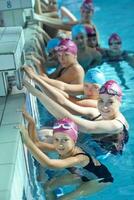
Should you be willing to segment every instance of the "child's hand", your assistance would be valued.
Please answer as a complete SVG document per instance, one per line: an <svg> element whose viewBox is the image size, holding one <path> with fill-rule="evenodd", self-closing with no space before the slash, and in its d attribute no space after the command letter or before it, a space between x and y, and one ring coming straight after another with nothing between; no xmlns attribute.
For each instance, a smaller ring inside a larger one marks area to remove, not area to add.
<svg viewBox="0 0 134 200"><path fill-rule="evenodd" d="M33 69L31 67L27 66L23 66L22 68L25 72L29 78L33 79L35 74Z"/></svg>
<svg viewBox="0 0 134 200"><path fill-rule="evenodd" d="M30 114L26 111L25 104L22 108L22 113L24 118L29 122L34 122L34 120Z"/></svg>
<svg viewBox="0 0 134 200"><path fill-rule="evenodd" d="M24 142L26 145L29 140L28 130L22 125L19 125L20 132L22 137L23 142Z"/></svg>

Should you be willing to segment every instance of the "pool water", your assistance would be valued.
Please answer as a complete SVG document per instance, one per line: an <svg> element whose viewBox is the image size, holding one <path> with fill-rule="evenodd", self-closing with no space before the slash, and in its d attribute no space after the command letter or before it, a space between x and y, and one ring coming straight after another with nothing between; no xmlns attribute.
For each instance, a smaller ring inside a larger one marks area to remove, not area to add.
<svg viewBox="0 0 134 200"><path fill-rule="evenodd" d="M117 81L121 85L123 92L123 101L121 109L128 121L130 126L130 132L129 130L130 137L129 141L126 146L124 152L122 156L113 156L102 161L109 168L112 173L115 180L113 184L102 191L84 199L97 200L127 200L134 199L134 150L133 146L134 142L134 134L133 136L134 128L134 119L133 121L134 105L133 101L134 99L134 91L133 87L134 83L134 68L130 66L125 62L115 63L111 65L104 63L100 68L105 74L107 79L113 79ZM111 0L107 1L103 0L94 0L95 8L95 13L93 19L94 23L96 26L99 32L101 44L104 47L108 47L107 41L110 34L114 32L118 33L121 37L123 42L123 50L129 50L134 51L134 16L134 0ZM69 0L67 1L63 1L62 4L69 8L79 19L79 12L78 10L82 1L74 0Z"/></svg>
<svg viewBox="0 0 134 200"><path fill-rule="evenodd" d="M129 122L130 128L129 135L130 133L130 138L125 148L125 150L122 156L112 156L107 158L102 161L109 169L113 175L114 179L114 183L101 192L95 194L83 199L98 200L130 200L134 199L134 147L133 149L134 137L133 133L134 131L134 125L133 121L134 105L133 101L134 97L134 91L133 87L134 83L134 68L128 65L126 62L122 61L123 62L110 64L105 63L101 66L98 67L103 71L105 75L107 80L112 79L116 80L121 86L123 91L123 101L122 105L121 110ZM109 1L103 0L94 0L95 8L95 13L93 19L94 23L96 26L99 32L101 44L104 47L108 47L107 41L110 34L114 32L118 33L121 37L123 42L123 50L129 50L134 51L134 44L133 40L134 36L134 0L107 0ZM81 4L82 0L72 0L62 1L60 0L60 4L65 6L78 18L80 18L79 13L79 8ZM68 191L71 188L67 188Z"/></svg>

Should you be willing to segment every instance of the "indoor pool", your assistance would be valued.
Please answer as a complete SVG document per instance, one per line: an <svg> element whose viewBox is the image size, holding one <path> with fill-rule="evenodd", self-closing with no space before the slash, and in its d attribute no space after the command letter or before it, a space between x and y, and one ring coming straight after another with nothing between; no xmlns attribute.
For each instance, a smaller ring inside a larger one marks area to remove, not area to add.
<svg viewBox="0 0 134 200"><path fill-rule="evenodd" d="M104 64L100 67L105 74L107 79L114 79L121 84L124 96L123 97L122 112L126 117L129 123L130 127L130 137L129 141L126 146L125 150L122 156L117 157L113 157L109 159L103 160L103 161L109 168L113 175L115 179L114 183L103 191L91 196L83 199L98 200L125 200L134 199L134 150L133 148L134 138L133 134L134 130L133 116L134 110L134 106L133 102L134 96L133 86L134 82L134 69L125 62L118 63L111 64ZM134 0L112 0L108 1L102 0L94 0L95 8L95 12L93 20L95 25L96 25L99 32L101 44L102 46L107 47L107 41L110 34L114 32L118 33L121 37L123 42L123 49L130 50L134 51L134 17ZM67 6L79 19L79 14L78 9L82 1L74 0L69 0L67 1L63 1L63 5Z"/></svg>
<svg viewBox="0 0 134 200"><path fill-rule="evenodd" d="M121 86L123 91L123 101L121 110L129 122L130 128L129 135L130 133L130 138L125 148L125 150L122 156L114 156L103 160L104 164L106 164L112 173L114 178L114 183L102 191L93 195L82 199L99 200L127 200L134 199L134 150L133 148L134 138L133 134L134 128L133 120L134 106L133 102L134 96L133 86L134 82L134 68L128 65L126 62L123 61L119 63L109 64L104 63L103 65L98 67L105 73L107 80L112 79L116 80ZM99 32L101 44L103 47L107 47L107 41L110 34L114 32L118 33L121 37L123 42L123 50L129 50L134 51L134 16L134 0L111 0L107 1L103 0L94 0L95 8L95 12L93 20ZM79 8L82 1L80 0L72 0L62 1L60 0L60 4L65 6L79 19ZM66 189L69 190L69 188Z"/></svg>

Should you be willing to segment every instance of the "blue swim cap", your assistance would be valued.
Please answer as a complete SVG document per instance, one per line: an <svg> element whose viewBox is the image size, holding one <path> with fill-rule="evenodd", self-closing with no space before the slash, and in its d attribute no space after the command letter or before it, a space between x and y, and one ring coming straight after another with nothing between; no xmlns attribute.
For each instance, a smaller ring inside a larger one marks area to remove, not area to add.
<svg viewBox="0 0 134 200"><path fill-rule="evenodd" d="M90 69L86 72L84 80L84 82L89 83L93 83L101 85L100 86L104 84L106 82L104 74L101 70L94 68L95 69Z"/></svg>
<svg viewBox="0 0 134 200"><path fill-rule="evenodd" d="M60 39L58 38L52 38L54 39L50 39L47 44L47 52L50 53L55 47L59 45L60 41Z"/></svg>
<svg viewBox="0 0 134 200"><path fill-rule="evenodd" d="M82 34L86 36L87 35L86 31L85 26L81 24L78 24L73 26L71 31L72 35L72 38L74 38L78 36L80 34Z"/></svg>

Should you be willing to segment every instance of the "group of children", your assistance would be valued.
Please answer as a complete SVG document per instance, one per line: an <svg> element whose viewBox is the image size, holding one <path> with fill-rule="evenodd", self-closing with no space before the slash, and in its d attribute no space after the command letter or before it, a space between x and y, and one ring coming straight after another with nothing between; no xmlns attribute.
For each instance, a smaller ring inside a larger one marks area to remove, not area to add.
<svg viewBox="0 0 134 200"><path fill-rule="evenodd" d="M23 109L23 115L28 123L28 128L20 127L23 140L29 150L41 165L45 167L57 169L67 169L68 172L61 177L55 177L45 184L46 199L51 200L56 199L54 190L60 186L69 185L75 185L76 189L69 193L58 198L62 200L75 199L80 197L85 197L102 189L106 186L113 182L114 179L107 167L98 160L98 155L122 155L124 146L127 142L129 137L128 132L129 127L126 119L120 111L122 96L122 92L121 88L116 81L112 80L106 81L104 74L97 68L92 68L103 61L127 60L128 54L120 49L121 45L121 40L118 34L112 34L108 41L109 49L100 48L98 36L95 26L91 23L91 17L94 11L93 1L89 0L85 0L82 4L81 9L81 23L72 27L72 37L73 41L69 38L62 38L57 37L50 40L47 44L48 59L46 63L45 70L37 70L42 73L37 74L36 70L28 66L22 66L26 76L34 82L35 86L31 85L28 81L24 80L24 85L30 94L37 97L44 107L56 118L53 123L51 141L47 140L43 142L38 139L35 122L25 109ZM48 156L47 151L56 151L59 155L59 159L53 159ZM49 75L47 67L56 67L56 70ZM36 64L37 69L43 68L42 63ZM85 62L86 64L85 69L83 63ZM84 148L85 144L89 148Z"/></svg>

